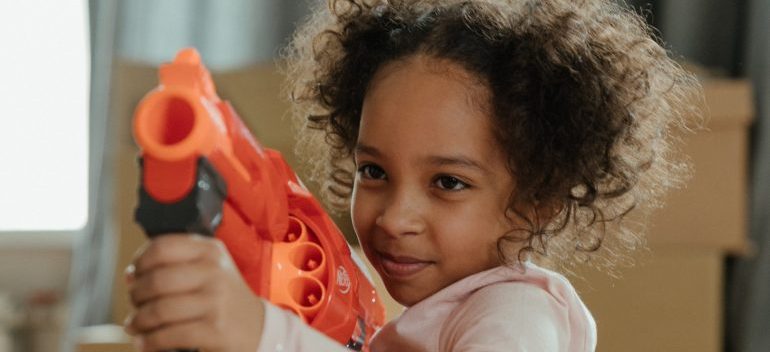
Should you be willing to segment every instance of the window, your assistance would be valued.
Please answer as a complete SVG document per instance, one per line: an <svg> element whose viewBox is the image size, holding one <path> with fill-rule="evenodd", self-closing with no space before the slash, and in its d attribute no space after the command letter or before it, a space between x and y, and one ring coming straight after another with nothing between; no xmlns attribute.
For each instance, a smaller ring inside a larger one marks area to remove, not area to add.
<svg viewBox="0 0 770 352"><path fill-rule="evenodd" d="M90 62L87 2L80 0L25 0L21 1L0 1L0 121L0 232L33 231L77 231L84 227L88 219L89 102Z"/></svg>

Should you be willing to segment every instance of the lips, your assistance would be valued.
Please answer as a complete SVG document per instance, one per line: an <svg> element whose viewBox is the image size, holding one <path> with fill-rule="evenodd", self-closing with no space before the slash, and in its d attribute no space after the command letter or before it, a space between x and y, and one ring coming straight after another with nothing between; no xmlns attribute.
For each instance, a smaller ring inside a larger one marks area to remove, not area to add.
<svg viewBox="0 0 770 352"><path fill-rule="evenodd" d="M435 262L431 261L428 261L406 256L394 256L387 253L377 252L377 253L380 258L381 265L385 275L391 278L400 279L404 279L416 274Z"/></svg>

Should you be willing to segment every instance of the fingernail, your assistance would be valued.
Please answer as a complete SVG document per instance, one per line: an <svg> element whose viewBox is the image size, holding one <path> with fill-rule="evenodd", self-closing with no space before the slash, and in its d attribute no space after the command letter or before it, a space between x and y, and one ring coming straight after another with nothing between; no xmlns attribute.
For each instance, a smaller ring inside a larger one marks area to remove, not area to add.
<svg viewBox="0 0 770 352"><path fill-rule="evenodd" d="M123 323L124 331L126 331L126 333L131 334L133 333L133 330L131 326L134 316L133 312L124 319Z"/></svg>
<svg viewBox="0 0 770 352"><path fill-rule="evenodd" d="M133 344L136 351L143 351L144 343L143 338L141 337L134 337L133 340Z"/></svg>
<svg viewBox="0 0 770 352"><path fill-rule="evenodd" d="M135 276L135 272L136 268L135 268L134 264L129 264L124 271L124 277L127 283L128 283L132 282Z"/></svg>

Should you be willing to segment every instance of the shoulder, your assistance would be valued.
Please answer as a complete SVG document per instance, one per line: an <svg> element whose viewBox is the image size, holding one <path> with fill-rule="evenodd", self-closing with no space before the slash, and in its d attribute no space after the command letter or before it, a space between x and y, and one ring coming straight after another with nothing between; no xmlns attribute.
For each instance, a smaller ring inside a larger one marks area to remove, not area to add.
<svg viewBox="0 0 770 352"><path fill-rule="evenodd" d="M492 314L511 314L536 310L555 315L567 315L571 309L577 307L584 307L583 303L571 283L562 275L527 262L525 269L517 268L500 267L490 272L492 278L479 285L459 304L458 309L470 311L477 311Z"/></svg>
<svg viewBox="0 0 770 352"><path fill-rule="evenodd" d="M493 284L480 288L468 297L458 308L470 311L477 311L496 315L517 313L524 312L531 312L534 310L560 315L566 308L562 298L557 296L537 285L529 282L517 281L503 282Z"/></svg>
<svg viewBox="0 0 770 352"><path fill-rule="evenodd" d="M561 303L547 292L536 286L525 282L505 282L487 286L476 291L465 301L456 308L447 320L443 330L456 341L452 345L460 343L475 343L482 342L486 344L499 340L506 343L514 336L525 336L533 341L556 342L567 333L568 311Z"/></svg>
<svg viewBox="0 0 770 352"><path fill-rule="evenodd" d="M517 280L496 282L480 288L467 297L450 315L442 328L441 337L442 350L465 351L568 351L592 350L595 331L595 326L592 318L568 281L559 275L536 267L534 279L530 280L521 277Z"/></svg>

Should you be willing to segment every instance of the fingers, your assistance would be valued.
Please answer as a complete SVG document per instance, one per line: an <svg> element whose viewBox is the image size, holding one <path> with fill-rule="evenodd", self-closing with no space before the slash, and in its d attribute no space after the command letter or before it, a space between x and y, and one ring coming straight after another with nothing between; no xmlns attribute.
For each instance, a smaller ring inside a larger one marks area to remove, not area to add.
<svg viewBox="0 0 770 352"><path fill-rule="evenodd" d="M248 309L232 307L247 305L240 303L253 298L250 290L242 282L236 267L223 244L217 239L186 234L169 234L154 239L137 253L133 262L125 271L131 303L137 309L124 323L126 332L137 337L142 351L160 351L195 347L208 350L207 344L232 340L220 331L224 323L218 321L223 316L235 316ZM240 327L242 319L232 319L231 325ZM217 338L209 341L208 337Z"/></svg>
<svg viewBox="0 0 770 352"><path fill-rule="evenodd" d="M151 241L138 252L133 264L133 276L138 277L144 273L153 270L158 267L186 262L206 260L221 261L220 257L224 249L223 245L217 240L198 235L182 234L169 234L157 238Z"/></svg>
<svg viewBox="0 0 770 352"><path fill-rule="evenodd" d="M143 333L155 330L164 326L202 319L207 315L209 305L207 305L208 296L201 294L187 294L160 298L150 302L140 307L125 323L126 330L130 333Z"/></svg>
<svg viewBox="0 0 770 352"><path fill-rule="evenodd" d="M216 267L202 262L195 262L193 263L160 267L154 270L146 272L141 276L135 279L129 290L129 296L133 305L139 307L147 302L162 296L189 293L201 290L209 280L217 279Z"/></svg>

